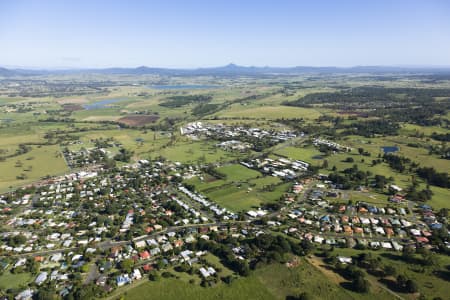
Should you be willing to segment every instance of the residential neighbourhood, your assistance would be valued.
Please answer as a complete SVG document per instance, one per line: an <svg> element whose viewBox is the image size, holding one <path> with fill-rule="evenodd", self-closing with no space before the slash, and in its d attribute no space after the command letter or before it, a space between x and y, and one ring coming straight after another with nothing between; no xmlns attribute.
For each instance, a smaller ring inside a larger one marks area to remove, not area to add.
<svg viewBox="0 0 450 300"><path fill-rule="evenodd" d="M405 247L411 248L422 247L434 249L430 240L433 230L443 228L431 206L425 205L411 207L400 191L387 200L384 205L374 205L359 201L354 203L334 200L343 192L324 175L305 178L293 184L290 192L283 197L285 205L281 211L260 207L242 214L225 209L192 188L188 189L180 182L180 178L191 178L202 174L193 167L175 163L143 160L135 164L128 165L116 170L98 169L94 171L83 171L49 179L46 183L39 186L22 189L1 196L2 220L8 230L1 233L2 242L0 246L3 272L29 272L35 276L30 288L17 291L16 299L25 299L38 291L41 286L52 284L62 296L71 292L74 276L83 278L85 284L90 283L100 287L106 294L139 280L156 269L185 265L196 268L201 279L208 283L218 272L204 258L209 248L191 248L201 241L208 242L218 234L236 239L257 238L271 232L278 232L301 241L307 241L313 244L345 248L366 249L382 249L401 253ZM277 176L293 182L298 176L307 172L308 164L302 161L293 161L286 159L273 160L268 158L264 160L256 159L250 162L241 162L245 167L255 169L268 176ZM234 259L251 262L245 248L230 245ZM350 257L337 257L342 264L352 263Z"/></svg>

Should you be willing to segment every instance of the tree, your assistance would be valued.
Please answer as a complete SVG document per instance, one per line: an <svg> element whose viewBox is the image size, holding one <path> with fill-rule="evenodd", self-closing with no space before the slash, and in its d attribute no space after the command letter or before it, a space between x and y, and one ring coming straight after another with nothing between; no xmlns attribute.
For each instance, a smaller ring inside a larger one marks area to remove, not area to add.
<svg viewBox="0 0 450 300"><path fill-rule="evenodd" d="M396 274L396 270L393 266L389 265L387 265L383 267L384 275L387 276L392 276Z"/></svg>
<svg viewBox="0 0 450 300"><path fill-rule="evenodd" d="M355 160L351 157L347 157L345 160L345 162L349 163L353 163L354 161Z"/></svg>
<svg viewBox="0 0 450 300"><path fill-rule="evenodd" d="M131 259L125 259L120 262L120 267L124 272L131 273L131 270L134 264L133 260Z"/></svg>
<svg viewBox="0 0 450 300"><path fill-rule="evenodd" d="M159 279L160 279L158 274L155 272L153 272L149 274L149 280L154 281L159 281Z"/></svg>
<svg viewBox="0 0 450 300"><path fill-rule="evenodd" d="M361 293L365 293L369 292L370 286L369 282L362 276L357 276L352 282L352 286L355 291Z"/></svg>
<svg viewBox="0 0 450 300"><path fill-rule="evenodd" d="M410 293L414 293L418 292L418 286L416 282L410 279L406 281L405 285L406 291Z"/></svg>
<svg viewBox="0 0 450 300"><path fill-rule="evenodd" d="M310 294L306 292L303 292L299 295L298 300L311 300L313 299L311 295Z"/></svg>
<svg viewBox="0 0 450 300"><path fill-rule="evenodd" d="M407 279L405 276L400 274L401 275L398 275L396 280L397 284L400 288L402 288L406 285Z"/></svg>
<svg viewBox="0 0 450 300"><path fill-rule="evenodd" d="M404 260L406 261L409 262L413 259L414 255L414 250L410 247L404 247L402 254L403 261Z"/></svg>

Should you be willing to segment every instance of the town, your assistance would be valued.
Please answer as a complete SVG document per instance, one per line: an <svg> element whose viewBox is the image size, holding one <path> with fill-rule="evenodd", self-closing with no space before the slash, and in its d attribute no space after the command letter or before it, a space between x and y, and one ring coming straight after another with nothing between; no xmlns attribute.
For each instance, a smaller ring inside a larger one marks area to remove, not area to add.
<svg viewBox="0 0 450 300"><path fill-rule="evenodd" d="M29 288L15 290L15 299L27 299L42 292L41 288L50 286L63 297L75 292L76 281L93 286L97 295L104 295L133 282L156 276L154 270L164 270L171 267L197 273L202 285L213 285L221 271L208 257L216 255L238 274L245 274L260 257L248 253L244 242L275 232L298 241L306 249L327 245L333 247L363 249L384 249L398 252L415 248L435 249L431 233L442 228L440 214L427 205L415 205L398 193L383 205L373 205L362 202L330 202L328 197L336 198L343 192L325 176L313 175L299 179L284 168L290 167L307 174L308 164L300 161L267 159L263 161L255 160L252 164L241 162L244 166L257 169L267 176L279 176L286 180L296 181L290 192L285 194L280 209L262 207L248 211L243 214L222 208L195 190L186 188L181 182L185 178L192 178L193 168L177 163L144 160L114 170L101 168L95 171L83 171L49 179L38 186L31 186L0 196L2 219L9 231L1 232L2 243L0 250L2 254L1 265L3 272L21 273L28 272L36 276ZM226 258L210 249L212 241L233 254ZM350 263L352 258L340 256L339 261Z"/></svg>

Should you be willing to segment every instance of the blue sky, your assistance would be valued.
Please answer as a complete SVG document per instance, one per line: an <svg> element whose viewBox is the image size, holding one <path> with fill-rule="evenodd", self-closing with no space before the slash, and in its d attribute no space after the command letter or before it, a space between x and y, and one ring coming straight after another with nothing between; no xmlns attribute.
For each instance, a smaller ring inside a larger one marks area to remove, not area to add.
<svg viewBox="0 0 450 300"><path fill-rule="evenodd" d="M325 1L275 0L271 1L259 0L201 0L122 1L6 0L0 0L0 66L54 67L131 67L143 65L162 67L201 67L223 65L232 62L242 65L299 66L412 65L450 65L450 1L416 0L389 0L359 1L341 0Z"/></svg>

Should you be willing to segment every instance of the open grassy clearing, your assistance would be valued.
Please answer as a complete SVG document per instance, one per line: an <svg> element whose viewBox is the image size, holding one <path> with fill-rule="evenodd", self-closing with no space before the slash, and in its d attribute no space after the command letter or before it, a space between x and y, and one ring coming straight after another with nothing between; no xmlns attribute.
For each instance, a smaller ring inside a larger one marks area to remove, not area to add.
<svg viewBox="0 0 450 300"><path fill-rule="evenodd" d="M173 145L160 149L157 154L162 156L169 160L187 163L206 162L204 163L220 162L224 162L235 159L241 157L241 153L232 152L228 152L224 151L217 147L216 147L214 143L205 142L201 142L187 141L181 140Z"/></svg>
<svg viewBox="0 0 450 300"><path fill-rule="evenodd" d="M0 163L0 191L5 192L11 186L15 187L21 185L33 182L47 175L59 175L68 171L68 168L63 157L62 156L60 147L56 145L50 146L32 146L32 150L28 153L7 159ZM22 173L27 177L23 180L15 177L20 176Z"/></svg>
<svg viewBox="0 0 450 300"><path fill-rule="evenodd" d="M8 271L4 271L2 275L0 275L0 289L5 290L10 289L14 289L24 287L33 279L33 277L30 273L26 272L23 273L13 274Z"/></svg>
<svg viewBox="0 0 450 300"><path fill-rule="evenodd" d="M215 202L224 207L236 212L241 211L246 211L255 207L259 207L263 203L273 202L279 200L283 193L287 192L292 183L283 183L279 178L268 176L264 176L257 171L249 169L243 166L236 164L232 164L218 168L218 171L227 175L226 179L222 179L218 180L207 174L203 176L203 180L197 177L185 181L195 186L197 190ZM274 185L273 190L264 190L264 186Z"/></svg>
<svg viewBox="0 0 450 300"><path fill-rule="evenodd" d="M273 191L265 191L261 190L261 187L253 186L247 183L238 184L234 184L227 184L214 189L211 189L204 194L220 205L236 212L241 211L246 211L253 208L258 207L263 203L275 202L275 201L279 200L282 195L289 190L291 183L285 183L277 185Z"/></svg>
<svg viewBox="0 0 450 300"><path fill-rule="evenodd" d="M237 164L230 164L232 165L228 165L218 168L217 170L222 173L226 175L229 180L227 181L245 181L252 178L255 178L262 175L257 171L247 168L244 166Z"/></svg>
<svg viewBox="0 0 450 300"><path fill-rule="evenodd" d="M300 160L313 164L319 161L320 161L321 157L322 157L322 153L312 146L303 147L299 146L293 147L295 146L291 146L283 148L282 148L275 151L274 154L275 154L287 157L287 158L296 160Z"/></svg>

